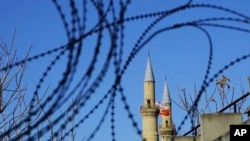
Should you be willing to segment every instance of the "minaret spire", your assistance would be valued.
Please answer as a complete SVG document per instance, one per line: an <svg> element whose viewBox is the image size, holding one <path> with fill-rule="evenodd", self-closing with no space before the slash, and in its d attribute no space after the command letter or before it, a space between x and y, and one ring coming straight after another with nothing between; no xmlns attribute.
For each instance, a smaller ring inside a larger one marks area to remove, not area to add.
<svg viewBox="0 0 250 141"><path fill-rule="evenodd" d="M158 132L158 124L157 120L158 116L158 110L155 104L155 81L152 67L151 62L149 54L148 56L146 70L144 80L144 104L140 107L140 111L142 116L142 121L143 129L142 135L143 141L159 141Z"/></svg>
<svg viewBox="0 0 250 141"><path fill-rule="evenodd" d="M162 106L160 110L160 113L162 117L162 122L160 126L159 127L159 132L161 136L161 141L166 141L167 139L168 138L174 135L174 130L175 132L174 126L172 122L172 115L171 100L170 95L166 78L165 79L163 93Z"/></svg>
<svg viewBox="0 0 250 141"><path fill-rule="evenodd" d="M165 78L164 86L163 95L162 104L166 105L167 104L171 104L170 92L169 91L166 76Z"/></svg>
<svg viewBox="0 0 250 141"><path fill-rule="evenodd" d="M145 81L155 81L152 67L149 53L148 56L148 57L146 69L144 80Z"/></svg>

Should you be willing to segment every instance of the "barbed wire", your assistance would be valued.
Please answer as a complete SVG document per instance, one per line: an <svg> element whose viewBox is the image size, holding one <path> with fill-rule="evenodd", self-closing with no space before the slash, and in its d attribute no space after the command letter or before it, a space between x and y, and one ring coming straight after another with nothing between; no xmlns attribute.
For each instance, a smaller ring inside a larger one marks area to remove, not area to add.
<svg viewBox="0 0 250 141"><path fill-rule="evenodd" d="M0 135L0 138L10 135L18 128L24 125L29 125L21 133L11 139L12 140L20 139L26 136L28 140L35 140L37 136L43 136L49 131L51 124L44 121L52 115L56 117L52 121L52 125L60 127L53 133L56 138L63 129L67 131L61 136L59 140L63 140L88 119L101 106L108 97L110 98L102 116L95 128L86 140L92 140L98 132L105 121L108 114L110 111L110 128L112 141L116 140L115 112L117 95L120 94L122 103L124 104L124 110L128 113L128 118L132 123L132 125L138 135L141 136L141 131L130 109L122 84L122 79L130 64L140 51L151 41L157 36L168 31L190 26L198 29L205 34L208 40L209 48L207 67L205 73L201 87L195 101L177 129L177 133L182 129L189 116L193 117L192 111L196 109L203 93L208 86L221 74L226 70L238 63L249 58L250 54L243 55L226 65L215 74L209 78L213 57L213 45L211 36L208 31L203 27L207 26L233 30L250 33L250 29L227 24L213 23L218 21L222 21L242 23L248 25L250 22L249 16L243 14L228 8L210 4L193 4L193 0L169 10L141 14L130 17L125 17L128 7L133 3L129 0L125 1L120 0L118 6L116 1L109 0L105 9L103 1L85 0L82 1L82 16L80 16L79 10L74 0L69 0L70 15L71 21L68 22L62 7L57 0L52 0L61 19L69 42L59 47L14 63L14 64L0 68L0 72L20 65L24 63L28 63L58 53L44 71L37 84L29 105L28 116L19 123L9 129ZM156 29L157 25L171 15L181 12L200 8L206 8L219 10L237 16L237 18L231 17L223 17L217 16L206 18L201 18L180 23L175 23L169 26L164 27L160 29ZM39 92L45 80L55 65L65 55L67 55L66 64L63 76L55 88L38 107L37 100ZM75 124L68 130L66 130L67 125L73 120L73 116L79 116L79 111L83 109L87 103L95 93L98 88L103 82L110 67L114 68L113 74L115 79L107 92L95 106L91 109ZM125 61L123 60L126 23L131 22L135 22L144 19L153 19L141 33ZM86 71L75 85L71 84L75 78L76 71L80 61L80 57L84 49L84 43L85 39L93 37L94 33L97 36L96 39L94 54ZM103 66L94 80L90 85L90 79L94 77L93 73L96 67L100 53L100 49L104 46L102 40L105 32L108 32L110 45ZM86 26L88 7L94 7L98 15L98 21L87 31ZM58 115L52 114L70 100L75 93L76 97L71 104ZM44 110L48 103L52 103L48 110ZM41 110L46 112L38 117L37 116ZM39 125L43 125L38 132L35 131ZM67 117L64 116L72 111L74 111ZM190 121L192 126L193 121L191 117ZM70 92L69 87L74 87ZM65 122L61 122L65 118Z"/></svg>

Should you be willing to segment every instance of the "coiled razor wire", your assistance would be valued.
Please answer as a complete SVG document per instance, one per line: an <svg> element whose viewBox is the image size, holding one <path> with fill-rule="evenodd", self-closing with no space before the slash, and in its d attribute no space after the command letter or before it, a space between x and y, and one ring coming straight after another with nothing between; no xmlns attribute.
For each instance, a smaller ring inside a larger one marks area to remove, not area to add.
<svg viewBox="0 0 250 141"><path fill-rule="evenodd" d="M147 13L140 15L135 15L131 17L126 17L126 13L133 2L128 0L124 1L120 0L119 2L112 0L105 2L100 0L96 1L92 0L89 1L85 0L82 1L82 15L81 17L75 0L69 0L70 14L71 21L68 22L62 7L57 0L52 0L60 16L69 42L59 47L55 48L4 67L0 68L1 71L18 66L24 63L28 63L49 56L56 54L54 58L47 67L39 80L29 105L28 116L21 120L21 122L11 127L1 134L0 138L7 136L12 136L17 128L24 125L28 125L20 134L10 139L17 140L25 137L29 140L36 140L37 137L43 136L50 131L50 123L45 122L48 117L52 116L54 111L58 110L62 106L71 99L71 95L77 93L77 96L70 105L52 120L52 125L61 127L54 132L54 137L58 137L62 130L66 130L64 134L58 140L63 140L83 124L104 102L108 97L109 100L105 110L99 122L96 127L86 140L92 140L98 132L104 122L109 112L111 116L110 120L111 124L110 128L112 141L116 141L115 112L117 95L121 95L121 100L128 115L128 119L132 122L132 125L140 137L141 131L132 113L121 83L124 75L130 64L139 52L144 47L157 36L168 31L186 27L193 27L205 34L209 45L209 50L207 66L201 87L197 96L192 106L176 130L178 135L189 116L193 127L193 112L197 107L201 97L206 88L221 74L226 70L244 60L249 59L250 54L246 54L230 62L222 68L215 74L209 78L213 57L213 46L212 39L209 33L205 28L207 26L218 28L222 28L242 32L250 33L250 29L228 24L219 24L218 21L222 21L242 23L248 25L250 24L250 20L249 16L227 8L210 4L193 4L193 1L191 0L184 4L169 10ZM181 23L176 23L170 26L167 26L156 30L156 26L171 15L190 10L204 8L222 11L237 17L220 17L216 16L207 18L202 18ZM48 96L45 101L38 104L37 96L38 98L39 91L48 75L55 65L64 55L67 55L67 61L64 73L56 88ZM144 19L153 19L143 31L130 52L126 60L122 60L124 49L124 42L126 27L126 23L130 22L135 22ZM90 64L78 82L75 86L70 82L74 81L76 69L80 61L80 56L84 50L84 40L93 36L91 35L97 35L95 48L95 52L93 56ZM114 67L114 71L115 79L107 92L86 115L80 117L79 112L87 103L106 77L106 74L110 67ZM104 31L109 32L110 45L103 66L100 70L95 80L90 84L90 80L93 76L93 72L96 68L97 59L100 54L100 50L103 45L102 40ZM91 29L87 31L86 27L86 23L88 19L87 14L89 7L93 7L98 14L98 21L93 25ZM67 124L73 121L73 116L79 116L80 120L74 124L71 128L67 130ZM52 102L52 107L48 110L44 110L46 104ZM37 118L37 116L42 110L44 114ZM38 125L43 125L43 127L37 131ZM69 87L75 87L70 92ZM106 9L103 5L107 3Z"/></svg>

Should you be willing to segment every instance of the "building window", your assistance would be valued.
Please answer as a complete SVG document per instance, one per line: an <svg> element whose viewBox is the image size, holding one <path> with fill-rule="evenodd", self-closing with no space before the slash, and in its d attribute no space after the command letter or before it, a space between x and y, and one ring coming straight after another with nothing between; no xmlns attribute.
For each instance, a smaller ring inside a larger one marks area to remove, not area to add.
<svg viewBox="0 0 250 141"><path fill-rule="evenodd" d="M151 100L147 99L147 106L149 109L150 105L150 101Z"/></svg>
<svg viewBox="0 0 250 141"><path fill-rule="evenodd" d="M170 126L168 124L168 120L165 121L166 127Z"/></svg>

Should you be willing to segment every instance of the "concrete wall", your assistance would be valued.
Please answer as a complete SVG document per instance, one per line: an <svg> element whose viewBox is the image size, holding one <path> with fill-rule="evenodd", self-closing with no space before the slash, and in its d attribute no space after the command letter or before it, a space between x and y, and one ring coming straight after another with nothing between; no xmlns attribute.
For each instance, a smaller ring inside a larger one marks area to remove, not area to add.
<svg viewBox="0 0 250 141"><path fill-rule="evenodd" d="M230 141L230 132L228 130L228 132L220 136L213 140L214 141Z"/></svg>
<svg viewBox="0 0 250 141"><path fill-rule="evenodd" d="M169 138L165 141L200 141L200 136L190 137L192 136L174 136L176 137Z"/></svg>
<svg viewBox="0 0 250 141"><path fill-rule="evenodd" d="M212 141L221 136L226 134L230 129L230 125L233 124L241 124L242 122L242 114L240 113L214 113L212 114L205 114L201 115L201 135L201 141ZM226 141L230 140L228 139L229 140L224 140Z"/></svg>
<svg viewBox="0 0 250 141"><path fill-rule="evenodd" d="M230 139L230 131L228 131L228 132L220 136L214 140L212 141L229 141ZM244 125L250 125L250 119L242 123Z"/></svg>

